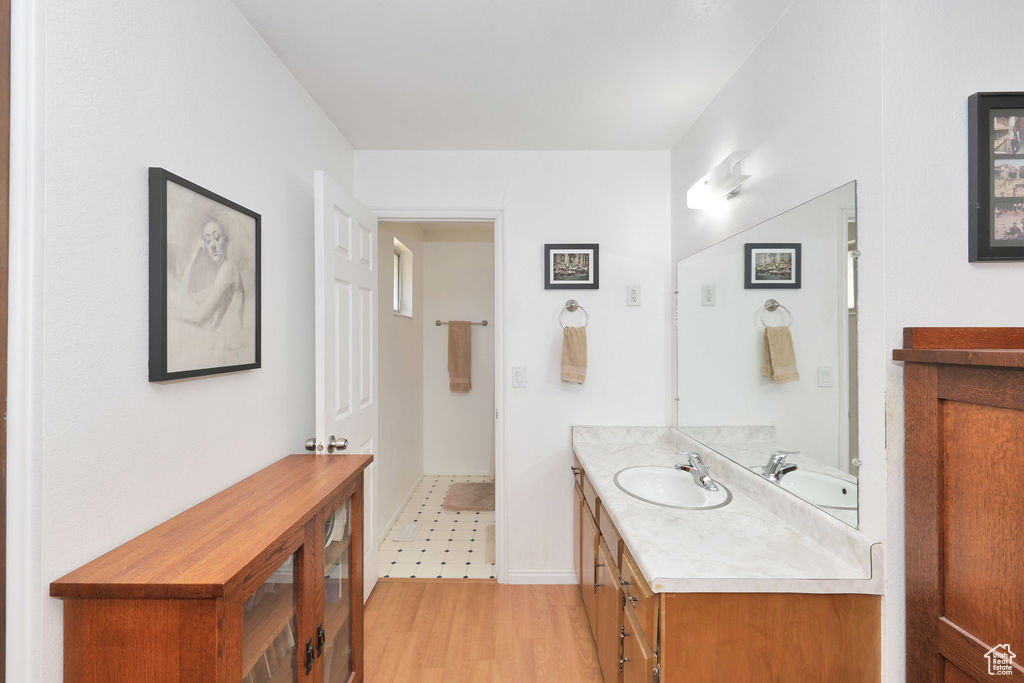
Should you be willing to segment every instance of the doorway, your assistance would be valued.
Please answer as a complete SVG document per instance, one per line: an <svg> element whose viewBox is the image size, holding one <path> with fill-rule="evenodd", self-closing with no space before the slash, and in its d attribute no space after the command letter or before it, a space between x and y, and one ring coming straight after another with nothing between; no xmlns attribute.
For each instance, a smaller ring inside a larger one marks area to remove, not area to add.
<svg viewBox="0 0 1024 683"><path fill-rule="evenodd" d="M500 379L497 372L500 341L497 219L481 220L422 217L394 219L384 216L379 219L380 287L380 443L377 452L378 480L379 577L384 578L499 578L497 510L498 491L502 482L497 464L500 447Z"/></svg>

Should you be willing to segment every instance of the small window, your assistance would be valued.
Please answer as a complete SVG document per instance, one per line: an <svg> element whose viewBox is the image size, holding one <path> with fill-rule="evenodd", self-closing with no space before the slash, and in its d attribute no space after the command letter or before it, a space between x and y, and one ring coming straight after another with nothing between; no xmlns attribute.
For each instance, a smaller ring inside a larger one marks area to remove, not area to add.
<svg viewBox="0 0 1024 683"><path fill-rule="evenodd" d="M401 312L401 275L402 257L401 252L396 249L393 254L393 309L396 313Z"/></svg>
<svg viewBox="0 0 1024 683"><path fill-rule="evenodd" d="M393 310L395 314L404 316L412 317L413 289L413 253L396 238L394 242L393 257Z"/></svg>

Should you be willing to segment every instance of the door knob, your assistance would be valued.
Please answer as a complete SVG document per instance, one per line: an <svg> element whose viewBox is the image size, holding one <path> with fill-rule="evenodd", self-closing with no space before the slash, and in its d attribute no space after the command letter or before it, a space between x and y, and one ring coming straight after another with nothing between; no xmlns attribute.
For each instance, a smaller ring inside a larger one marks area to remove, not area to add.
<svg viewBox="0 0 1024 683"><path fill-rule="evenodd" d="M348 439L344 438L337 439L333 434L329 438L327 445L327 453L333 453L336 451L341 451L347 449L348 445Z"/></svg>
<svg viewBox="0 0 1024 683"><path fill-rule="evenodd" d="M323 444L318 443L315 437L311 437L306 440L304 446L307 451L318 452L323 450Z"/></svg>

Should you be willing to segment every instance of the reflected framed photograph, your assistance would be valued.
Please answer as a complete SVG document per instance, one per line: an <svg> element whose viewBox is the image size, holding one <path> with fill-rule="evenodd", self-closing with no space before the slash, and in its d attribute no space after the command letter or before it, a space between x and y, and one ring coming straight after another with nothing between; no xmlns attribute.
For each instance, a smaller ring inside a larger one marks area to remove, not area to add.
<svg viewBox="0 0 1024 683"><path fill-rule="evenodd" d="M799 289L801 285L801 243L745 243L744 248L744 289Z"/></svg>
<svg viewBox="0 0 1024 683"><path fill-rule="evenodd" d="M599 289L599 244L545 244L544 255L545 279L544 283L545 289Z"/></svg>
<svg viewBox="0 0 1024 683"><path fill-rule="evenodd" d="M149 168L150 218L149 340L149 381L156 382L261 368L260 271L260 241L261 215L161 168Z"/></svg>
<svg viewBox="0 0 1024 683"><path fill-rule="evenodd" d="M979 93L969 96L968 103L969 154L969 262L1024 260L1024 92Z"/></svg>

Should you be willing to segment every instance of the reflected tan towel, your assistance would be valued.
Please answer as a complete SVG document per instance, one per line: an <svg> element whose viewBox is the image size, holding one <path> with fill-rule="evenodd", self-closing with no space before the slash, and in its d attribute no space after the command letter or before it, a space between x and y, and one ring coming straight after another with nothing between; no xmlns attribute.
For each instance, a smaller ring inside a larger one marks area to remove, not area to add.
<svg viewBox="0 0 1024 683"><path fill-rule="evenodd" d="M565 327L563 337L561 380L581 384L585 382L587 367L587 343L585 327Z"/></svg>
<svg viewBox="0 0 1024 683"><path fill-rule="evenodd" d="M468 393L471 388L471 323L466 321L450 321L448 327L448 369L450 377L450 391L456 393Z"/></svg>
<svg viewBox="0 0 1024 683"><path fill-rule="evenodd" d="M761 376L770 377L775 383L783 383L799 380L792 338L789 328L785 326L781 327L766 326L764 331L762 349Z"/></svg>

